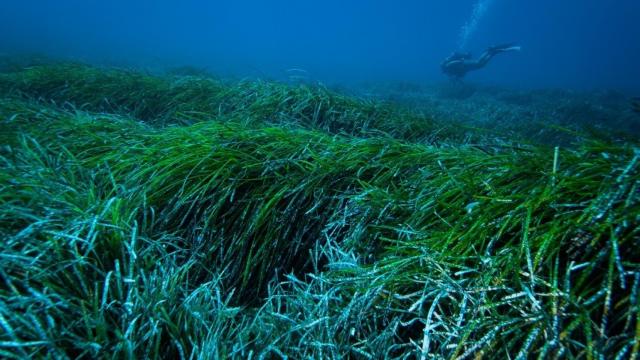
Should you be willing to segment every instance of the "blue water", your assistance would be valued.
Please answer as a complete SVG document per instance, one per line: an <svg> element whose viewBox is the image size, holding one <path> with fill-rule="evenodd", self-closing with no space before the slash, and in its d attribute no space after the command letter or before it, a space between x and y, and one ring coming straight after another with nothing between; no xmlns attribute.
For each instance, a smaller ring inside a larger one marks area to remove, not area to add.
<svg viewBox="0 0 640 360"><path fill-rule="evenodd" d="M519 42L523 51L498 55L485 69L468 74L466 81L519 87L610 88L640 92L640 0L405 0L401 1L381 0L262 0L205 1L99 0L1 0L0 9L0 53L7 54L35 52L52 56L102 63L155 67L187 64L207 68L221 76L285 78L291 68L303 69L308 77L325 83L399 80L419 82L439 82L448 80L440 71L439 63L454 50L470 51L477 56L489 45L507 42Z"/></svg>

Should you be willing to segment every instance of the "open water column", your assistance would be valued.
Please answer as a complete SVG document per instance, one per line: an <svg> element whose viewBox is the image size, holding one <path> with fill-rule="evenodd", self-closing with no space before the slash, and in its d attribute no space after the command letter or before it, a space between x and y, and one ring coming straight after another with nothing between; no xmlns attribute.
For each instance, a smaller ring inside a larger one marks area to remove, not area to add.
<svg viewBox="0 0 640 360"><path fill-rule="evenodd" d="M478 0L474 5L472 13L470 18L462 27L460 31L458 47L459 50L464 50L466 47L470 38L475 32L481 19L482 19L489 9L495 0Z"/></svg>

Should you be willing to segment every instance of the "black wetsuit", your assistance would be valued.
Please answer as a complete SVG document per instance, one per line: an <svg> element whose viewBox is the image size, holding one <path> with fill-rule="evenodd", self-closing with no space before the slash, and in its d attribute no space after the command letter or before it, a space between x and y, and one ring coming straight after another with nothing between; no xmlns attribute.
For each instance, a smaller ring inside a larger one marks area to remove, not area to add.
<svg viewBox="0 0 640 360"><path fill-rule="evenodd" d="M498 53L521 49L513 44L505 44L507 45L494 46L489 48L476 60L471 60L471 53L454 53L446 59L445 59L441 65L442 71L453 79L457 79L458 80L462 78L470 71L481 69Z"/></svg>

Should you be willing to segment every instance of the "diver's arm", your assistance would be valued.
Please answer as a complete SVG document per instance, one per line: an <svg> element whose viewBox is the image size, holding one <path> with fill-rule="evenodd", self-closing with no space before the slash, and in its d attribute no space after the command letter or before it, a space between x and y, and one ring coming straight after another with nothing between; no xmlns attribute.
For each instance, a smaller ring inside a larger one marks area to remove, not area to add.
<svg viewBox="0 0 640 360"><path fill-rule="evenodd" d="M468 61L462 60L456 60L452 61L447 61L440 65L443 72L451 77L460 78L464 77L464 76L468 70L467 65Z"/></svg>

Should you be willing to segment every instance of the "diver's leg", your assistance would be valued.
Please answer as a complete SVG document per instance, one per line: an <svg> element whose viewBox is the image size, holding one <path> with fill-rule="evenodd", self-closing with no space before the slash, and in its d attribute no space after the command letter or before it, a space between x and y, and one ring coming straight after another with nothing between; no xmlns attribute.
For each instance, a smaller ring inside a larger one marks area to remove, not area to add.
<svg viewBox="0 0 640 360"><path fill-rule="evenodd" d="M476 62L477 64L477 69L481 68L487 65L487 64L493 57L496 53L492 51L488 50L487 50L480 56Z"/></svg>
<svg viewBox="0 0 640 360"><path fill-rule="evenodd" d="M514 44L506 44L504 45L496 46L488 48L479 58L477 61L478 65L478 68L484 67L496 54L504 52L514 51L518 51L522 48Z"/></svg>

